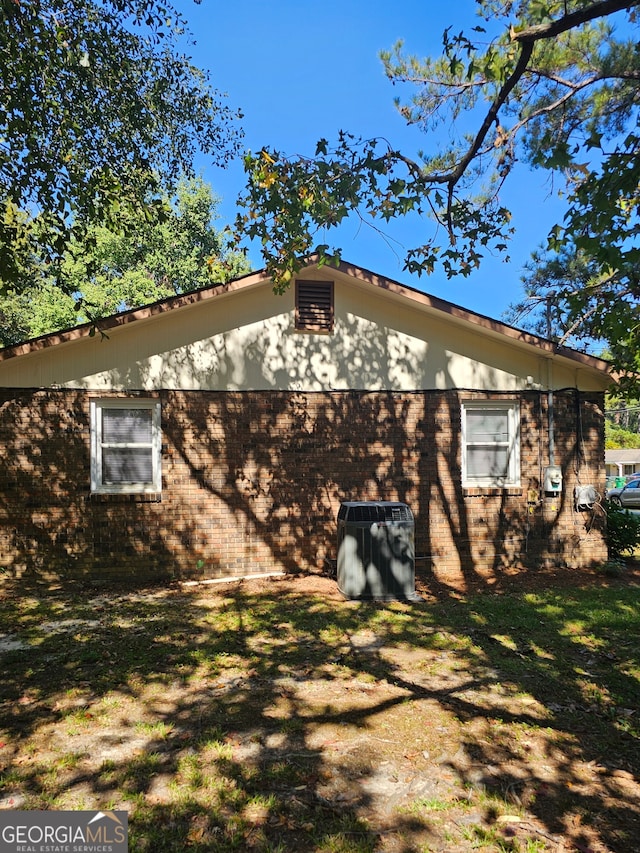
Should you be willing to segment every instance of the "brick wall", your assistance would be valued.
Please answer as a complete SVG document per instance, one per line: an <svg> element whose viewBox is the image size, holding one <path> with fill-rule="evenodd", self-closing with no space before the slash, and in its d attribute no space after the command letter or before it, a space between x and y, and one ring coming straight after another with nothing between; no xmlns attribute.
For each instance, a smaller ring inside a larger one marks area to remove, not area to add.
<svg viewBox="0 0 640 853"><path fill-rule="evenodd" d="M575 512L571 495L577 481L604 490L602 395L567 391L554 394L555 462L563 467L565 487L561 498L531 501L532 491L541 492L540 473L548 463L547 394L525 393L520 400L522 488L506 490L462 490L460 479L460 400L489 399L489 394L463 392L216 393L164 391L158 395L162 405L162 495L146 497L91 496L89 486L89 393L64 390L38 391L0 390L0 567L12 574L142 582L163 578L211 577L273 571L322 570L326 558L335 558L336 514L342 500L386 499L408 503L415 517L417 569L445 582L459 582L554 564L575 565L601 562L606 559L601 512Z"/></svg>

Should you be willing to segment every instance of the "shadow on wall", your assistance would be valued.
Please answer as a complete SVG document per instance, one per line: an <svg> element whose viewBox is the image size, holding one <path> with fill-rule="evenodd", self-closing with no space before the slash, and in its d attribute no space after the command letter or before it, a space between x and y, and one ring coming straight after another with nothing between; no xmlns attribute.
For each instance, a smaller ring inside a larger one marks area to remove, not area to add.
<svg viewBox="0 0 640 853"><path fill-rule="evenodd" d="M298 333L294 329L292 312L278 313L271 302L260 312L252 305L250 295L245 293L246 311L225 318L225 322L236 326L227 331L215 331L222 323L217 315L204 314L189 325L186 317L180 318L185 327L174 341L167 331L166 341L157 331L155 337L143 337L132 346L126 346L117 339L92 342L91 363L95 365L94 381L118 388L142 389L146 388L230 390L303 390L350 389L367 390L441 388L453 387L463 376L467 387L503 387L508 377L515 383L513 363L505 363L503 353L491 353L497 360L495 365L479 362L478 336L456 337L450 341L437 324L429 331L435 335L433 343L427 343L415 335L398 330L398 326L411 320L411 313L393 325L385 323L381 309L368 315L365 304L358 304L359 314L342 313L336 322L336 332L331 335ZM67 381L82 382L79 365L68 364ZM194 335L203 338L192 343L181 343ZM211 328L203 321L209 317ZM167 351L157 352L164 345Z"/></svg>
<svg viewBox="0 0 640 853"><path fill-rule="evenodd" d="M164 520L162 504L153 498L135 497L90 496L90 450L89 399L83 392L60 390L11 390L0 391L0 533L0 573L46 583L61 579L89 579L93 581L130 580L134 582L167 575L167 567L174 559L174 554L163 532ZM173 528L174 536L187 547L192 542L197 529L197 520L185 518Z"/></svg>
<svg viewBox="0 0 640 853"><path fill-rule="evenodd" d="M585 518L573 519L566 497L577 471L593 478L599 473L602 437L597 395L583 397L572 391L556 395L556 451L565 471L566 486L557 512L546 516L539 504L531 513L526 491L538 487L547 456L546 401L537 391L521 394L522 489L517 494L465 495L460 476L460 392L433 390L402 392L362 389L327 392L277 391L274 387L286 378L263 366L264 392L162 391L163 491L161 500L90 497L89 490L89 401L84 390L4 391L0 397L0 526L0 567L37 576L57 575L139 581L173 577L208 577L274 570L318 570L335 555L337 510L344 500L394 500L410 505L416 520L416 554L425 558L427 569L443 567L467 585L495 576L514 563L533 566L550 557L566 561L585 531ZM396 371L416 375L415 352L394 343L391 354L384 328L366 329L354 321L353 348L373 379ZM284 350L292 340L282 338L282 364L294 364L294 376L306 375L310 361L330 358L328 338L297 336L294 355ZM181 371L192 372L196 386L201 365L184 350ZM265 365L265 353L256 339L246 353L255 365ZM449 367L443 362L433 368L443 388L453 384ZM486 396L465 391L465 398ZM482 380L491 382L490 367ZM131 377L119 377L127 388Z"/></svg>

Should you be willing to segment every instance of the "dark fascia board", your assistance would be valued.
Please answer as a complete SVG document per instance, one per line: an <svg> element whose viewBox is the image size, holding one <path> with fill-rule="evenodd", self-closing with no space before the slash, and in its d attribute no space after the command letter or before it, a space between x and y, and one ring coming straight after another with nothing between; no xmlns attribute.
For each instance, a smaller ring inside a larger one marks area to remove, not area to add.
<svg viewBox="0 0 640 853"><path fill-rule="evenodd" d="M213 285L176 296L168 297L138 308L132 309L102 318L93 323L89 322L67 329L37 337L16 345L11 345L0 349L0 361L70 342L96 334L105 333L137 321L144 320L188 306L199 303L252 286L263 284L269 280L269 276L262 270L244 276L225 284Z"/></svg>
<svg viewBox="0 0 640 853"><path fill-rule="evenodd" d="M461 323L475 326L498 337L506 337L513 342L534 347L550 357L555 356L563 357L599 372L610 374L611 367L608 361L570 348L501 322L487 316L473 312L460 306L384 277L363 268L341 262L337 268L341 272L354 279L374 285L383 290L412 301L435 313L440 312Z"/></svg>
<svg viewBox="0 0 640 853"><path fill-rule="evenodd" d="M341 261L336 265L327 262L322 268L324 272L336 271L343 275L392 295L412 302L434 313L441 313L462 324L468 324L497 337L503 337L517 344L533 347L549 357L563 357L584 367L603 373L610 374L610 366L607 361L557 344L551 341L508 325L484 315L473 312L460 306L345 261ZM194 291L160 300L145 306L109 316L95 323L86 323L61 331L38 337L25 342L0 349L0 362L19 356L101 333L198 303L267 283L271 279L263 268L225 284L213 285ZM300 273L319 269L315 257Z"/></svg>

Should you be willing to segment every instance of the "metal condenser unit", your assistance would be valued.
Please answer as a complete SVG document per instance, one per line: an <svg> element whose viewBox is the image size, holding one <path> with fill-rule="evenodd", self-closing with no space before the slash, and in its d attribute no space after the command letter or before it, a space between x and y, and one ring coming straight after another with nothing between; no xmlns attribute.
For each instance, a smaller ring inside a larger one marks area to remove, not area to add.
<svg viewBox="0 0 640 853"><path fill-rule="evenodd" d="M414 517L410 509L406 504L388 501L351 501L341 503L338 515L337 546L337 581L340 592L348 599L373 599L378 600L415 599Z"/></svg>

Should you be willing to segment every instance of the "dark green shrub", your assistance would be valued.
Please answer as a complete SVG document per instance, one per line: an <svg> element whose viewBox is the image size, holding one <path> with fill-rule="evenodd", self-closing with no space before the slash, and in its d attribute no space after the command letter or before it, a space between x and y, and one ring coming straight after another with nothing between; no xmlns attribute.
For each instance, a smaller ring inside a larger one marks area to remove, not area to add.
<svg viewBox="0 0 640 853"><path fill-rule="evenodd" d="M640 516L607 501L606 505L607 523L607 541L610 557L616 558L633 552L640 544Z"/></svg>

